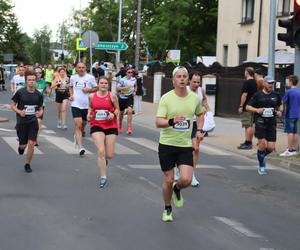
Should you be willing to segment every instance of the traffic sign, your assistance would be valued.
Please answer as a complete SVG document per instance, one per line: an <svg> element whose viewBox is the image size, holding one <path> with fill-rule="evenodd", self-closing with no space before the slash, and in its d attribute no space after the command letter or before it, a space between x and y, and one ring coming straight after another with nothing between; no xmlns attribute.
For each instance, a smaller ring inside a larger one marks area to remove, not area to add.
<svg viewBox="0 0 300 250"><path fill-rule="evenodd" d="M96 43L95 49L102 50L126 50L128 49L128 45L126 43L122 42L110 42L103 41Z"/></svg>
<svg viewBox="0 0 300 250"><path fill-rule="evenodd" d="M99 40L98 34L94 31L89 30L85 32L84 32L82 36L82 40L83 39L85 45L90 48L90 47L94 48L96 44Z"/></svg>
<svg viewBox="0 0 300 250"><path fill-rule="evenodd" d="M82 38L76 38L76 50L79 51L86 51L87 49L87 48Z"/></svg>

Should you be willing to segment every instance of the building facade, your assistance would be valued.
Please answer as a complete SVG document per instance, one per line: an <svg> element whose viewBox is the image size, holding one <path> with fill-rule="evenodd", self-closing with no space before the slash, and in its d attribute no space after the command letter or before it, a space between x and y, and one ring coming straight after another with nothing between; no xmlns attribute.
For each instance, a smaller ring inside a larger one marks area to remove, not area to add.
<svg viewBox="0 0 300 250"><path fill-rule="evenodd" d="M217 61L226 66L236 66L245 61L249 61L259 56L268 55L269 31L270 1L276 1L277 16L276 19L276 35L275 50L281 50L281 49L293 52L292 48L285 46L285 43L277 40L277 33L283 33L287 30L278 26L278 19L288 18L293 8L293 0L219 0L218 7L218 20L217 43Z"/></svg>

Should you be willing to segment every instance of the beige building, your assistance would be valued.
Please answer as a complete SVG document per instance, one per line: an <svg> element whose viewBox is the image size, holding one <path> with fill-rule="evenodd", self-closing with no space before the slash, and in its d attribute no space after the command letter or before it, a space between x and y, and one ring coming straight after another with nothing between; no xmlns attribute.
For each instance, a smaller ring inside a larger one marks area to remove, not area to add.
<svg viewBox="0 0 300 250"><path fill-rule="evenodd" d="M268 53L269 25L270 1L276 1L277 6L276 29L276 38L275 49L285 49L292 52L294 50L284 45L285 43L277 40L277 33L285 33L286 29L282 28L278 26L278 19L281 19L289 17L289 12L293 10L293 0L219 0L218 13L217 49L217 61L226 66L236 66L240 64L244 61L253 59L260 56L269 54Z"/></svg>

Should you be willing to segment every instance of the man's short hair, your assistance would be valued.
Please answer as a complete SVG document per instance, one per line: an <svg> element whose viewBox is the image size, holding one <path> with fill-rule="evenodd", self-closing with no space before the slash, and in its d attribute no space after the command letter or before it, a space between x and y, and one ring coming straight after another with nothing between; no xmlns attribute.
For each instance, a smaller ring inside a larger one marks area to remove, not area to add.
<svg viewBox="0 0 300 250"><path fill-rule="evenodd" d="M194 71L190 72L189 76L189 80L191 80L195 74L196 77L197 76L199 76L201 79L201 73L197 71Z"/></svg>
<svg viewBox="0 0 300 250"><path fill-rule="evenodd" d="M298 77L295 75L290 75L288 78L290 82L291 82L293 86L296 86L298 83Z"/></svg>
<svg viewBox="0 0 300 250"><path fill-rule="evenodd" d="M246 67L245 71L252 77L254 77L254 74L255 72L253 67Z"/></svg>
<svg viewBox="0 0 300 250"><path fill-rule="evenodd" d="M29 70L25 72L25 81L27 81L28 76L35 76L36 79L37 77L35 71L34 71Z"/></svg>

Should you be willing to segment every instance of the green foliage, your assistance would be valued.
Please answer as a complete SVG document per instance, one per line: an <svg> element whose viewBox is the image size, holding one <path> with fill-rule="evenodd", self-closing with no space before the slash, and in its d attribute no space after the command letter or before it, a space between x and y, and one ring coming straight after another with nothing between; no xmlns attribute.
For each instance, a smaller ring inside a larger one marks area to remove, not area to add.
<svg viewBox="0 0 300 250"><path fill-rule="evenodd" d="M32 46L31 51L32 58L34 62L38 62L43 65L43 64L47 64L51 61L52 57L52 53L50 49L50 45L51 31L49 27L48 26L44 26L39 30L35 30L33 36L33 42Z"/></svg>

